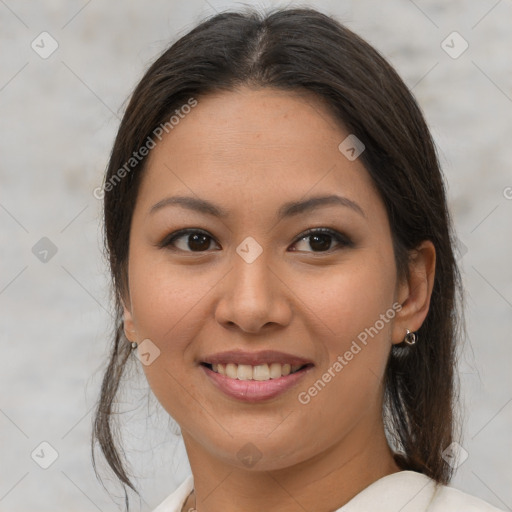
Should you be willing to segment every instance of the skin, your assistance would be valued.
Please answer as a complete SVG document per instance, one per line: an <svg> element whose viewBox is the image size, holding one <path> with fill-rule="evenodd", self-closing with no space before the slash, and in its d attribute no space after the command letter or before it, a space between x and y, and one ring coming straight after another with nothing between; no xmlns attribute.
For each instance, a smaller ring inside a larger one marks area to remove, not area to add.
<svg viewBox="0 0 512 512"><path fill-rule="evenodd" d="M326 512L335 510L377 479L399 470L386 443L381 415L383 395L382 381L391 344L403 342L406 330L418 330L428 311L435 269L435 249L428 240L411 253L410 276L402 280L397 276L390 227L383 203L360 159L349 161L337 148L349 133L332 118L324 105L313 96L276 90L243 88L199 98L199 103L151 152L136 203L131 227L128 271L129 287L123 301L126 338L139 343L148 338L161 352L144 370L152 391L165 409L180 424L195 483L195 504L199 512L307 511ZM308 358L315 366L295 387L263 403L245 403L224 395L208 379L198 363L207 355L231 349L254 351L273 349ZM297 393L308 390L365 329L373 325L396 302L402 308L306 406L298 402ZM324 206L277 221L276 213L283 203L336 193L358 204L364 214L342 205ZM229 211L229 217L222 219L174 205L150 213L151 206L174 194L205 199ZM183 228L201 229L212 238L195 252L186 235L167 248L157 245L172 233ZM309 228L330 228L347 236L354 244L339 244L334 237L325 239L328 251L301 235ZM248 235L254 238L264 251L249 264L235 250ZM260 459L250 467L236 454L250 442ZM183 509L195 505L192 496Z"/></svg>

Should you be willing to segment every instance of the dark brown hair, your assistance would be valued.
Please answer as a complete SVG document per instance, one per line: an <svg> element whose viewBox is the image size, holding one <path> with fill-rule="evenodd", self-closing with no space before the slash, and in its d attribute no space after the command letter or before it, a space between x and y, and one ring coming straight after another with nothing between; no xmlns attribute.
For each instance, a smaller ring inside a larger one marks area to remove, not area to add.
<svg viewBox="0 0 512 512"><path fill-rule="evenodd" d="M385 403L383 415L388 438L401 468L423 473L443 484L451 479L451 468L441 454L452 442L454 434L454 372L457 340L462 317L460 277L453 251L453 239L443 180L432 138L415 99L391 66L374 48L334 19L313 9L280 9L264 13L251 10L219 14L203 22L167 49L150 67L134 91L123 118L114 144L105 178L104 208L105 250L109 261L115 295L116 318L114 340L95 415L92 442L94 468L94 445L97 440L109 465L122 483L136 491L125 470L118 443L113 433L115 423L115 400L126 365L135 359L123 331L121 298L128 288L127 267L131 219L146 159L142 159L114 183L115 175L145 143L157 127L168 121L173 112L193 97L200 103L202 97L216 91L229 91L242 85L312 93L327 105L333 117L363 142L366 148L360 157L385 204L391 228L397 268L400 277L407 276L409 252L425 240L432 240L436 250L436 271L429 313L417 334L420 341L413 347L393 346L385 377Z"/></svg>

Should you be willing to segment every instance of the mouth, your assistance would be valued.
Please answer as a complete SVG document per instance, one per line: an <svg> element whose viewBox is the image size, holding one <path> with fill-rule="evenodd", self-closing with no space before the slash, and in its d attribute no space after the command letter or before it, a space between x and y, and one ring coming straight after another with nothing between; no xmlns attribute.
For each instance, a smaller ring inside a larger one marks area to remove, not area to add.
<svg viewBox="0 0 512 512"><path fill-rule="evenodd" d="M234 379L246 381L260 381L260 382L278 379L294 374L314 365L310 363L302 364L284 364L276 362L272 363L267 363L255 365L230 363L211 363L203 362L200 364L215 373L224 376L230 379Z"/></svg>
<svg viewBox="0 0 512 512"><path fill-rule="evenodd" d="M276 353L271 356L266 356L268 362L262 361L262 352L256 358L253 354L240 357L231 354L229 358L221 355L212 356L209 361L202 361L199 365L215 390L220 391L228 398L243 402L255 403L266 401L283 395L298 384L315 365L300 358L287 357L290 362L283 362L283 356ZM280 358L281 362L271 362L273 357ZM243 363L231 362L237 360L246 359ZM228 358L230 362L225 362ZM254 364L246 364L250 362Z"/></svg>

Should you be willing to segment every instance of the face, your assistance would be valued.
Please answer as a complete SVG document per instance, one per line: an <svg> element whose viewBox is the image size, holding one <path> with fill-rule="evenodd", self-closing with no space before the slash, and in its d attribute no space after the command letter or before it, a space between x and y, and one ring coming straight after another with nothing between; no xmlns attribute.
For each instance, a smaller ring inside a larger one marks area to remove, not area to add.
<svg viewBox="0 0 512 512"><path fill-rule="evenodd" d="M125 298L125 331L128 338L140 343L144 371L156 398L181 427L187 448L240 467L251 467L246 460L258 458L257 468L267 470L293 466L344 443L357 431L370 433L381 421L382 379L391 344L404 338L396 327L401 289L396 272L390 228L384 206L360 159L349 160L337 147L349 134L331 117L326 107L313 97L269 89L243 89L198 98L198 104L151 150L138 195L131 226L128 273L129 293ZM362 438L349 445L357 451Z"/></svg>

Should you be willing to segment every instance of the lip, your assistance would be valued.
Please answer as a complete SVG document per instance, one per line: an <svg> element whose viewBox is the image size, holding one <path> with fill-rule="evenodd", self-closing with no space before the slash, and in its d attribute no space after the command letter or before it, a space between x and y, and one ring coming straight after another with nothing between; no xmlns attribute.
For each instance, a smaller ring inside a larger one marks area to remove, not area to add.
<svg viewBox="0 0 512 512"><path fill-rule="evenodd" d="M239 350L232 350L209 355L200 361L209 364L226 364L230 363L239 364L244 364L254 366L262 364L281 363L279 364L301 365L312 364L312 361L306 359L299 356L272 350L266 350L253 353Z"/></svg>
<svg viewBox="0 0 512 512"><path fill-rule="evenodd" d="M266 381L244 380L234 379L215 372L201 363L200 367L216 387L228 396L237 399L241 401L254 403L271 399L285 392L296 385L315 366L309 365L297 371L286 376L282 376L276 379L271 379ZM240 363L244 365L250 363ZM279 362L274 359L273 362Z"/></svg>

